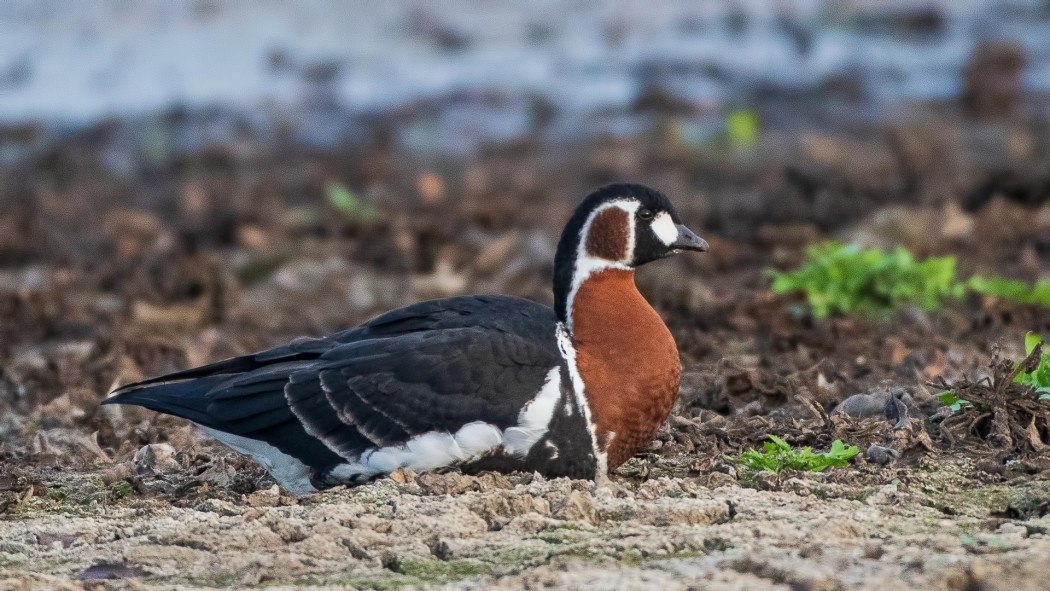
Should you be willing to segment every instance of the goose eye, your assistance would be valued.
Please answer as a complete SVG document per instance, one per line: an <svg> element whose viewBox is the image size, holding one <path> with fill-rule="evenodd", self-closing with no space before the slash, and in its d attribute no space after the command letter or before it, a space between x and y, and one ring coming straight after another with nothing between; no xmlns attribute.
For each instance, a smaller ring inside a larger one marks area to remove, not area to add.
<svg viewBox="0 0 1050 591"><path fill-rule="evenodd" d="M653 211L649 209L641 209L638 213L638 217L642 220L647 221L653 219L654 215Z"/></svg>

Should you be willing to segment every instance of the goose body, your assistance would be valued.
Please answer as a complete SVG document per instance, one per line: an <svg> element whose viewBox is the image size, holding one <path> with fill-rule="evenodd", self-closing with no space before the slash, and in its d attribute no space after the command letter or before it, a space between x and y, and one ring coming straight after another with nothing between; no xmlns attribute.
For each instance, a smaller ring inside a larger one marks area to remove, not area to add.
<svg viewBox="0 0 1050 591"><path fill-rule="evenodd" d="M494 295L465 296L424 302L394 310L358 326L324 338L300 340L268 350L119 387L103 403L133 404L193 421L225 444L258 460L287 490L299 495L340 484L358 484L402 468L422 471L455 465L463 470L535 471L551 477L598 478L627 459L652 438L677 396L681 368L676 344L664 323L634 286L634 267L685 250L707 250L707 244L681 224L665 196L644 186L620 184L598 189L580 204L564 230L555 260L554 309L522 298Z"/></svg>

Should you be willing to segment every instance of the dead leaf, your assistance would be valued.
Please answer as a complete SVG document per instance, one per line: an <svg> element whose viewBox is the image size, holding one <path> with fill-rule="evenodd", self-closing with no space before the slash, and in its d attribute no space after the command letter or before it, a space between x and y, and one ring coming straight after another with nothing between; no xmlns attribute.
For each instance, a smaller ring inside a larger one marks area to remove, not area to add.
<svg viewBox="0 0 1050 591"><path fill-rule="evenodd" d="M946 367L946 357L942 351L936 349L934 361L922 369L927 379L928 378L935 378L933 377L944 375Z"/></svg>
<svg viewBox="0 0 1050 591"><path fill-rule="evenodd" d="M1050 445L1044 444L1042 441L1039 430L1036 424L1035 418L1033 415L1026 428L1026 434L1032 447L1038 454L1050 449Z"/></svg>
<svg viewBox="0 0 1050 591"><path fill-rule="evenodd" d="M890 357L891 365L895 367L900 365L904 362L911 351L899 338L891 337L885 340L890 350Z"/></svg>
<svg viewBox="0 0 1050 591"><path fill-rule="evenodd" d="M942 236L947 239L964 240L969 239L973 234L975 226L975 222L972 215L965 212L957 201L949 200L946 204L943 212L944 220L941 230Z"/></svg>
<svg viewBox="0 0 1050 591"><path fill-rule="evenodd" d="M506 264L513 254L520 249L523 236L521 232L513 231L507 233L501 237L488 243L481 251L475 260L475 265L478 270L486 273L495 271L500 266Z"/></svg>
<svg viewBox="0 0 1050 591"><path fill-rule="evenodd" d="M187 304L172 304L164 307L140 300L135 302L132 307L132 316L135 321L144 324L195 326L204 324L207 314L207 308L201 301Z"/></svg>
<svg viewBox="0 0 1050 591"><path fill-rule="evenodd" d="M444 201L446 193L445 183L442 177L438 173L429 172L420 175L417 179L417 190L422 200L427 203L434 204Z"/></svg>
<svg viewBox="0 0 1050 591"><path fill-rule="evenodd" d="M103 461L105 463L110 463L113 461L105 451L101 447L98 443L98 438L99 432L95 431L89 436L83 436L79 438L79 443L99 460Z"/></svg>

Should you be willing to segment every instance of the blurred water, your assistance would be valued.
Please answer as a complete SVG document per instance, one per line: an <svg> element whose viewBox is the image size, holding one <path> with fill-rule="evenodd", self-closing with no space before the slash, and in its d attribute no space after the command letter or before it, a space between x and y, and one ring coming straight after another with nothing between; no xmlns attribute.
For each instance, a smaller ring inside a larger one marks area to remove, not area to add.
<svg viewBox="0 0 1050 591"><path fill-rule="evenodd" d="M324 144L344 140L361 131L361 121L390 116L403 122L397 139L416 149L470 150L479 141L510 139L538 131L568 137L597 133L630 133L638 127L638 97L653 92L699 118L772 97L803 97L810 102L830 87L844 93L852 105L844 112L877 119L888 104L958 97L964 64L979 43L990 40L1012 40L1024 48L1028 57L1024 83L1029 91L1050 92L1050 1L814 0L587 2L576 0L525 0L491 3L463 0L374 2L294 1L123 1L8 0L0 4L0 122L81 125L109 117L132 118L175 110L198 122L189 143L207 143L210 134L232 134L216 111L236 113L228 125L263 129L290 123L304 142ZM200 112L210 112L208 124L200 124Z"/></svg>

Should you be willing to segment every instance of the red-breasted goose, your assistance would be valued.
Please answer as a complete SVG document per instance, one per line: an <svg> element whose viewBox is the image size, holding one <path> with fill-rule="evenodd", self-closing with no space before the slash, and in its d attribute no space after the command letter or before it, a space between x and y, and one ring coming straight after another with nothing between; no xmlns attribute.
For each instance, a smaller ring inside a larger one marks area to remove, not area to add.
<svg viewBox="0 0 1050 591"><path fill-rule="evenodd" d="M356 327L325 338L301 340L272 349L116 388L104 403L132 404L191 420L232 448L257 460L290 492L304 494L339 484L358 484L402 468L420 471L455 465L464 470L536 471L550 477L602 478L645 445L668 415L678 392L681 368L677 347L666 325L635 287L634 267L688 250L707 251L708 244L682 224L668 198L653 189L633 184L615 184L596 190L579 205L560 238L554 266L554 309L524 299L494 295L465 296L424 302L394 310Z"/></svg>

